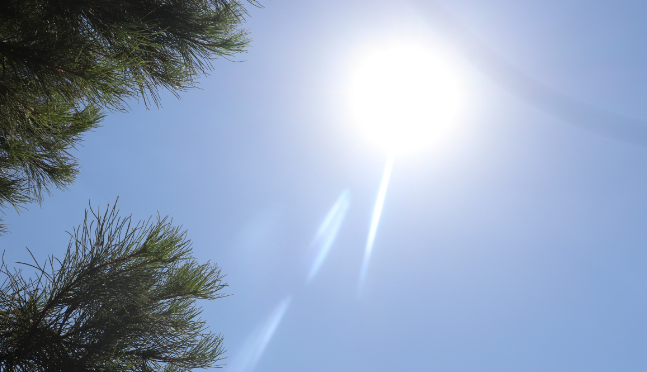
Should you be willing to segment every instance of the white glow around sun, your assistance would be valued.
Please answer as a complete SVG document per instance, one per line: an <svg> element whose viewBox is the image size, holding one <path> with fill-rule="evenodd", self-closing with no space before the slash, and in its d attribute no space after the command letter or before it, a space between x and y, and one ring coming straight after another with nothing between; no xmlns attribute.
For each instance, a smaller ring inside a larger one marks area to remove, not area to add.
<svg viewBox="0 0 647 372"><path fill-rule="evenodd" d="M427 49L415 47L400 47L395 48L375 50L367 54L357 68L351 91L352 109L356 119L362 127L363 132L373 140L386 147L391 151L400 152L416 149L433 142L455 118L459 102L459 84L451 68L439 57Z"/></svg>

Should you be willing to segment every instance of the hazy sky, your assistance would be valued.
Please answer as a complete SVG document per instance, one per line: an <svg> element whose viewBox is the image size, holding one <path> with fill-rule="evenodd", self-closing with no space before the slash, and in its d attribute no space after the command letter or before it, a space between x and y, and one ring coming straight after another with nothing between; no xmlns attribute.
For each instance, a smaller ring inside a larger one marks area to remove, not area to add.
<svg viewBox="0 0 647 372"><path fill-rule="evenodd" d="M632 1L537 0L439 1L366 0L324 1L263 0L264 9L251 8L247 25L254 40L242 63L218 60L211 75L201 79L201 89L183 93L180 101L165 94L162 109L148 111L134 103L132 112L109 114L101 128L89 135L78 153L83 172L67 192L58 192L19 216L9 212L6 220L12 233L0 239L8 262L28 260L27 246L39 257L64 254L71 229L81 223L88 201L103 208L118 197L121 211L141 220L159 212L187 228L197 259L220 264L234 296L203 304L205 318L213 330L224 334L228 357L225 372L538 371L638 371L647 370L647 251L645 247L647 214L647 112L647 3ZM357 288L371 217L387 157L386 152L360 135L350 114L347 95L354 64L366 47L401 41L429 44L441 50L459 75L464 92L460 115L450 136L418 155L395 159L371 260L360 293Z"/></svg>

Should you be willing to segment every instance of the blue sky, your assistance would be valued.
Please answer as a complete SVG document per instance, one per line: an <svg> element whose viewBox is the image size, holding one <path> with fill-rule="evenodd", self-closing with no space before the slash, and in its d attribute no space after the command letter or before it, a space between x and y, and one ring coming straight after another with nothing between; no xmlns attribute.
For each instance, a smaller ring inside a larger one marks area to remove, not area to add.
<svg viewBox="0 0 647 372"><path fill-rule="evenodd" d="M222 332L228 351L225 372L295 371L635 371L647 369L647 296L647 252L644 245L647 216L647 137L643 128L647 114L647 25L644 21L647 5L638 2L467 0L439 1L313 1L275 0L263 2L265 9L250 8L248 26L254 40L242 63L217 60L210 76L200 79L200 89L183 93L180 101L165 94L160 111L133 104L131 113L112 113L77 153L83 170L75 184L18 216L9 212L6 218L11 233L1 239L7 262L28 260L27 246L39 257L64 254L70 229L82 222L85 207L113 203L118 195L121 212L142 219L160 212L187 228L197 259L216 261L227 275L231 297L203 304L204 317L215 332ZM445 47L464 84L464 98L454 134L435 148L395 161L369 267L359 296L357 286L372 213L388 154L358 134L345 101L354 59L362 48L396 40L421 40Z"/></svg>

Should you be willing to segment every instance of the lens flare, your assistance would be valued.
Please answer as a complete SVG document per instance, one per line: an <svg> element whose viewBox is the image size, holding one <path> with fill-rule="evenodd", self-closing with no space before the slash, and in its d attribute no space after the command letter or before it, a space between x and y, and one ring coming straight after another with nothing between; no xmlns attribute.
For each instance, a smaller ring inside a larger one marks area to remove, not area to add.
<svg viewBox="0 0 647 372"><path fill-rule="evenodd" d="M394 156L391 152L388 157L382 178L372 217L362 265L360 275L358 290L361 289L368 268L378 226L382 212L385 198L394 162Z"/></svg>
<svg viewBox="0 0 647 372"><path fill-rule="evenodd" d="M350 191L344 190L339 197L321 224L311 245L315 253L311 263L311 267L307 279L308 284L316 275L326 258L335 240L347 212L350 202Z"/></svg>
<svg viewBox="0 0 647 372"><path fill-rule="evenodd" d="M234 372L251 372L259 361L280 323L291 301L291 296L288 296L275 307L263 324L250 335L227 370Z"/></svg>

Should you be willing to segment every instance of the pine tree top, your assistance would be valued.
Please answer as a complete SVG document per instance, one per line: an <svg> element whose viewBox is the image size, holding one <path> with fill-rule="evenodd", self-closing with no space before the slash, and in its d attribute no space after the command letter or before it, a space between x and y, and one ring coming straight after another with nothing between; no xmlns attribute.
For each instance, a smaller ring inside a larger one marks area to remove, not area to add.
<svg viewBox="0 0 647 372"><path fill-rule="evenodd" d="M25 203L42 201L43 193L49 192L52 187L63 189L73 182L78 172L78 164L70 152L81 140L83 134L97 127L104 115L103 110L125 110L132 99L140 100L146 105L159 105L160 91L164 89L176 94L195 85L196 79L210 70L213 60L220 57L227 58L244 51L249 42L248 33L243 27L247 11L239 0L5 0L0 5L0 207L11 205L18 209ZM258 5L255 0L248 0L251 5Z"/></svg>
<svg viewBox="0 0 647 372"><path fill-rule="evenodd" d="M199 318L201 310L194 305L197 299L217 299L225 296L220 292L226 285L218 267L209 263L199 264L191 256L191 245L184 232L165 217L134 224L129 217L121 218L114 207L102 213L86 213L85 222L72 232L67 252L62 259L51 258L45 262L27 264L37 271L34 278L25 277L20 269L11 269L3 262L0 269L4 282L0 289L0 371L186 371L196 368L218 367L224 353L221 336L208 332L204 321Z"/></svg>

